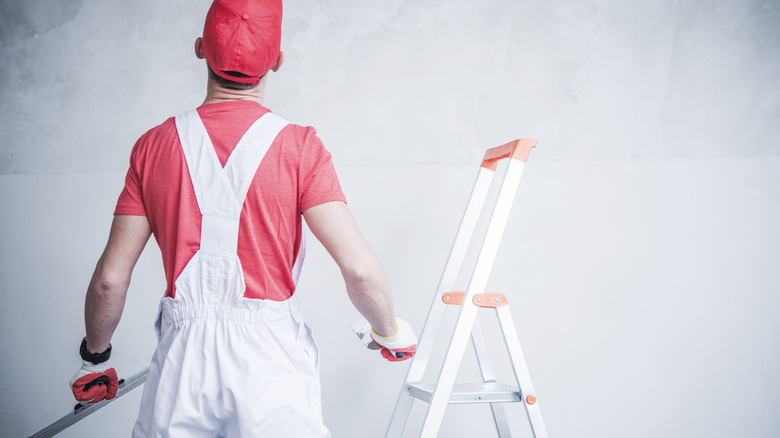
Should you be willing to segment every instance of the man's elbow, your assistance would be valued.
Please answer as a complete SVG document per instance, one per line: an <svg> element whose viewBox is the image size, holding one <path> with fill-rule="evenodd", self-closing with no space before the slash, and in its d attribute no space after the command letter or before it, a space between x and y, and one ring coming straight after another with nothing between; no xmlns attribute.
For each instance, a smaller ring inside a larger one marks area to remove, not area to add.
<svg viewBox="0 0 780 438"><path fill-rule="evenodd" d="M122 296L126 293L130 280L128 276L121 274L102 271L97 273L93 279L91 286L92 291L96 294L103 297L109 297Z"/></svg>
<svg viewBox="0 0 780 438"><path fill-rule="evenodd" d="M348 285L361 289L367 288L374 284L380 282L383 277L383 272L371 263L357 263L342 268L341 270L343 278Z"/></svg>

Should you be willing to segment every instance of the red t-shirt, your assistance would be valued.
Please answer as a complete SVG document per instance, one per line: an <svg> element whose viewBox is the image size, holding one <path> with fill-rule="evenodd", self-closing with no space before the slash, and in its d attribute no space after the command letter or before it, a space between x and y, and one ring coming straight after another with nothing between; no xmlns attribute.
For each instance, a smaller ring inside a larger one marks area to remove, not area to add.
<svg viewBox="0 0 780 438"><path fill-rule="evenodd" d="M331 201L345 201L330 155L317 136L314 128L290 124L279 133L259 165L242 208L239 230L237 252L242 265L246 286L245 297L281 301L289 298L295 291L292 270L301 240L302 226L301 211ZM144 134L134 145L124 188L118 199L115 214L142 215L147 217L162 254L167 283L166 296L175 297L174 282L200 246L201 216L173 117L163 123ZM200 106L197 110L223 166L241 137L255 121L269 110L252 101L231 101Z"/></svg>

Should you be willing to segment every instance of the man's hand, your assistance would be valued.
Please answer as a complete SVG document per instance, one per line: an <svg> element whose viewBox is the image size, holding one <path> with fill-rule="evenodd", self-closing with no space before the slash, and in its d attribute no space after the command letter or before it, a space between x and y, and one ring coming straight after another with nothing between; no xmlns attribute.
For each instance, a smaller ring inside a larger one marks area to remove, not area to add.
<svg viewBox="0 0 780 438"><path fill-rule="evenodd" d="M418 340L410 324L401 318L396 318L396 322L397 328L395 333L387 337L381 336L372 329L370 335L373 341L382 348L381 353L384 358L390 361L402 361L412 358L416 352L416 348Z"/></svg>
<svg viewBox="0 0 780 438"><path fill-rule="evenodd" d="M103 353L92 353L87 350L87 346L86 338L84 338L80 348L80 355L82 359L82 365L70 381L72 391L77 401L81 403L96 403L106 399L113 399L118 391L119 381L116 370L112 366L110 361L111 351L111 344Z"/></svg>
<svg viewBox="0 0 780 438"><path fill-rule="evenodd" d="M117 373L109 361L99 364L94 364L88 361L83 361L82 367L79 370L72 378L70 382L72 391L77 401L81 403L96 403L106 399L114 399L118 390L119 382Z"/></svg>

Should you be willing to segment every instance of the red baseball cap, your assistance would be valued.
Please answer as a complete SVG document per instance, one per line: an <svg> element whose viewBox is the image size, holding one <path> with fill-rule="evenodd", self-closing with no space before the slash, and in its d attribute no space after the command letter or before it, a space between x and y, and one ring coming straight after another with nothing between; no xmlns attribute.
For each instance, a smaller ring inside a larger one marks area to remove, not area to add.
<svg viewBox="0 0 780 438"><path fill-rule="evenodd" d="M280 53L282 6L282 0L215 0L210 8L206 18L202 39L202 46L207 63L216 74L228 80L242 83L257 84L262 76L274 66ZM232 76L229 72L237 72L249 77Z"/></svg>

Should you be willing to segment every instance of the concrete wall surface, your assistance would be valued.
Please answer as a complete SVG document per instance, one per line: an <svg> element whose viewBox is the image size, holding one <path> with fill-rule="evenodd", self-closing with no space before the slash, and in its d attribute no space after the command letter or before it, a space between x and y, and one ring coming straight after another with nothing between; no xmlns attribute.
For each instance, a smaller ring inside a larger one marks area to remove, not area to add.
<svg viewBox="0 0 780 438"><path fill-rule="evenodd" d="M780 108L780 2L775 0L501 1L468 2L463 0L362 2L301 0L286 3L283 30L284 67L269 77L266 105L288 120L316 127L333 158L352 212L391 276L397 313L421 330L485 148L517 138L537 138L487 288L507 294L551 437L780 437L778 407L780 347ZM0 437L26 436L61 416L75 404L67 383L80 364L76 349L83 335L83 293L105 242L133 143L147 129L200 103L205 95L205 65L194 57L192 44L201 31L209 1L0 0L0 285ZM320 346L324 418L334 437L382 437L409 363L392 364L360 347L349 327L360 315L351 307L337 266L312 238L298 293ZM146 367L156 344L152 324L165 283L157 244L151 240L136 267L123 318L113 339L115 364L124 378ZM141 400L139 389L63 433L62 437L129 436ZM482 405L449 407L440 437L496 436L488 408ZM498 333L488 341L500 378L512 377ZM514 436L531 436L521 406L508 406ZM480 378L472 352L467 351L458 381L474 381ZM425 406L415 405L406 437L421 424ZM480 316L487 331L498 329L488 313Z"/></svg>

